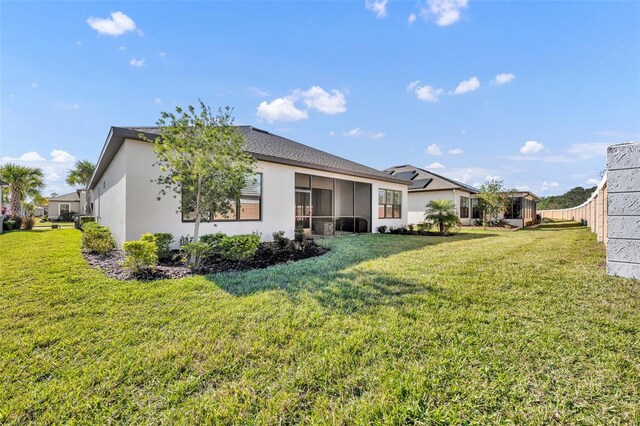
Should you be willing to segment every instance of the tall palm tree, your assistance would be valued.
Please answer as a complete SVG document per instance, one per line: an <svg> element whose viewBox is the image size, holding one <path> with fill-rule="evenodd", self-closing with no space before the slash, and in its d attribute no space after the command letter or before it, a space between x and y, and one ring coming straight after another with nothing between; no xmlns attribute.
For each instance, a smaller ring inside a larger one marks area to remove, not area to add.
<svg viewBox="0 0 640 426"><path fill-rule="evenodd" d="M40 168L23 166L15 164L9 163L0 168L0 178L9 184L10 192L10 200L12 217L19 217L22 210L22 204L27 197L35 197L39 195L41 190L45 188L44 179L44 174Z"/></svg>
<svg viewBox="0 0 640 426"><path fill-rule="evenodd" d="M82 186L85 190L85 213L91 214L91 208L88 185L95 170L95 164L87 160L77 160L73 169L70 169L66 179L67 184L74 186Z"/></svg>
<svg viewBox="0 0 640 426"><path fill-rule="evenodd" d="M460 222L455 210L455 204L450 200L432 200L426 205L425 220L428 222L438 226L439 232L444 235L451 228Z"/></svg>

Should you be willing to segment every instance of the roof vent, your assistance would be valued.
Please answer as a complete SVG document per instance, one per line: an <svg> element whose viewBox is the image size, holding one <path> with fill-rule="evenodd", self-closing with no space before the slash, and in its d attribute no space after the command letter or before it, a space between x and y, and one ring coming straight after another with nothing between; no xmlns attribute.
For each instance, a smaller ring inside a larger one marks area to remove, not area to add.
<svg viewBox="0 0 640 426"><path fill-rule="evenodd" d="M252 128L252 130L262 133L267 134L269 134L269 132L265 130L259 129L254 127L250 127Z"/></svg>

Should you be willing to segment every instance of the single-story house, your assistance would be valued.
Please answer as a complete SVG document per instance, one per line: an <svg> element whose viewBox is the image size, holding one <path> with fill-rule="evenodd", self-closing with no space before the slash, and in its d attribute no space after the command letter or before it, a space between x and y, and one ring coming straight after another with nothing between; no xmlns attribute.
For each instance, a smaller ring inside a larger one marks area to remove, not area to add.
<svg viewBox="0 0 640 426"><path fill-rule="evenodd" d="M429 201L447 199L453 201L458 215L463 225L474 225L476 221L481 220L481 212L478 207L479 202L478 195L480 189L421 168L410 165L402 165L388 168L383 171L399 179L408 181L409 185L408 208L408 224L417 224L423 222L426 206ZM512 226L525 227L527 223L535 219L536 215L536 204L539 199L534 193L526 192L515 192L511 194L511 205L500 217Z"/></svg>
<svg viewBox="0 0 640 426"><path fill-rule="evenodd" d="M77 190L70 193L65 194L54 197L48 199L48 218L51 220L55 220L59 218L59 216L66 212L73 213L81 213L81 198Z"/></svg>
<svg viewBox="0 0 640 426"><path fill-rule="evenodd" d="M251 126L237 126L245 142L245 150L256 159L255 175L248 178L248 184L239 200L235 201L235 212L225 217L214 217L200 226L200 235L219 231L229 234L261 233L263 239L269 240L273 232L283 230L291 238L296 227L302 227L307 234L319 236L375 232L378 225L399 226L407 224L408 183L388 174ZM158 127L111 127L89 185L92 192L93 212L98 222L109 227L117 242L139 239L142 234L164 232L173 234L175 239L193 233L193 217L187 212L179 213L179 196L170 193L158 199L161 186L154 182L161 172L154 164L157 160L152 143L142 140L141 133L147 138L157 138L160 132Z"/></svg>

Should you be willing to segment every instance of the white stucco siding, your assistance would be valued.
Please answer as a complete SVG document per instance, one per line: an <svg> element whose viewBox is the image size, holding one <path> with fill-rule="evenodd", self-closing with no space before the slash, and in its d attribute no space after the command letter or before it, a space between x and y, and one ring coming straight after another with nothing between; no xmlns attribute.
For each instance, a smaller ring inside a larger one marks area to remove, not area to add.
<svg viewBox="0 0 640 426"><path fill-rule="evenodd" d="M80 213L80 201L50 201L48 205L48 218L53 220L57 219L60 215L61 209L61 205L65 204L69 206L69 211L75 213Z"/></svg>
<svg viewBox="0 0 640 426"><path fill-rule="evenodd" d="M403 206L408 204L406 185L350 176L300 167L261 161L258 161L256 171L262 173L262 221L223 221L202 223L200 227L200 235L217 232L223 232L227 234L244 234L256 231L261 233L263 239L270 240L273 232L283 230L289 237L293 236L295 225L295 172L367 183L372 184L372 219L371 228L373 232L379 225L398 226L407 224L407 213L402 208L402 219L377 219L377 194L379 188L403 191ZM183 235L193 235L194 226L193 222L182 222L181 215L178 211L179 201L177 194L169 193L157 200L161 186L151 181L158 177L160 170L154 165L156 157L151 144L133 140L126 140L120 151L126 152L126 204L126 219L126 233L115 237L120 245L126 240L138 239L144 233L168 232L173 234L176 241Z"/></svg>
<svg viewBox="0 0 640 426"><path fill-rule="evenodd" d="M424 222L424 216L427 203L433 200L445 200L443 199L452 200L455 204L457 200L453 190L440 190L436 191L411 192L408 196L408 224L418 224ZM458 204L456 204L456 211L458 208Z"/></svg>
<svg viewBox="0 0 640 426"><path fill-rule="evenodd" d="M125 147L124 144L117 153L92 191L94 199L94 214L98 222L108 227L112 233L117 242L121 245L126 239L126 183L127 179L126 175L127 169Z"/></svg>
<svg viewBox="0 0 640 426"><path fill-rule="evenodd" d="M458 215L462 224L464 225L468 225L472 224L473 219L471 219L472 212L471 207L471 200L472 196L470 192L463 190L457 189L459 190L455 190L455 198L456 212ZM465 218L461 217L461 200L462 196L468 198L468 217Z"/></svg>

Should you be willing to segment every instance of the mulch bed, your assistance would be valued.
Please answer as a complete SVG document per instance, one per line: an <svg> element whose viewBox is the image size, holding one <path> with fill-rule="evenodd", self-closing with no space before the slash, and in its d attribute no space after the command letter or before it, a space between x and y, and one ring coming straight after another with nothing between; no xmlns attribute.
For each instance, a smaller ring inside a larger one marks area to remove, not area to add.
<svg viewBox="0 0 640 426"><path fill-rule="evenodd" d="M125 259L125 254L122 250L116 249L105 255L93 253L83 253L84 258L91 266L102 270L108 277L123 280L144 280L173 279L193 275L198 275L244 271L255 269L262 269L278 264L291 262L322 255L330 250L312 243L299 250L294 248L279 249L272 243L261 243L255 255L248 259L240 261L225 260L216 256L210 258L203 262L203 266L196 271L192 271L181 262L178 251L174 251L171 260L159 262L155 269L147 271L142 275L136 275L121 265Z"/></svg>

